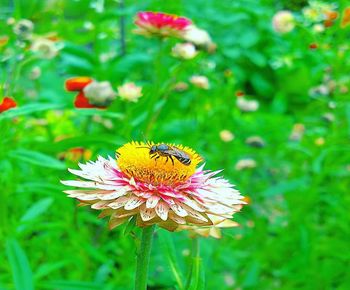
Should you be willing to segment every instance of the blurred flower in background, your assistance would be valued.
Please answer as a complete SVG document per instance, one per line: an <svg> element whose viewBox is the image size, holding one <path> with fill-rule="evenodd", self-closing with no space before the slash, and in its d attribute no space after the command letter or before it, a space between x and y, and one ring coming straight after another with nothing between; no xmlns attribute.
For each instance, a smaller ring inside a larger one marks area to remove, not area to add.
<svg viewBox="0 0 350 290"><path fill-rule="evenodd" d="M206 90L208 90L210 87L208 78L205 76L195 75L190 78L190 83L191 83L198 88Z"/></svg>
<svg viewBox="0 0 350 290"><path fill-rule="evenodd" d="M84 93L86 98L88 99L90 104L95 105L101 107L109 106L116 97L117 94L113 89L110 83L111 82L105 81L99 82L97 81L93 81L85 86L83 89L83 93Z"/></svg>
<svg viewBox="0 0 350 290"><path fill-rule="evenodd" d="M175 15L158 12L138 12L134 23L139 27L133 32L146 36L173 37L177 37L182 38L186 30L192 22L189 19Z"/></svg>
<svg viewBox="0 0 350 290"><path fill-rule="evenodd" d="M22 40L27 40L31 38L34 29L34 25L32 21L25 19L21 19L23 20L20 20L16 23L15 24L13 28L13 32Z"/></svg>
<svg viewBox="0 0 350 290"><path fill-rule="evenodd" d="M212 40L209 34L206 30L198 28L198 27L194 25L190 25L188 29L186 31L184 35L184 39L187 41L192 43L197 46L197 47L206 49L209 52L214 52L216 49L216 45Z"/></svg>
<svg viewBox="0 0 350 290"><path fill-rule="evenodd" d="M265 145L266 145L264 140L259 136L250 136L252 137L248 137L245 141L246 144L252 147L261 148L265 147Z"/></svg>
<svg viewBox="0 0 350 290"><path fill-rule="evenodd" d="M234 140L235 135L234 137L234 135L231 131L227 130L223 130L219 132L220 139L224 142L229 142L233 140Z"/></svg>
<svg viewBox="0 0 350 290"><path fill-rule="evenodd" d="M289 137L290 140L293 141L299 141L301 140L303 136L305 131L305 127L304 124L298 123L293 125L292 131Z"/></svg>
<svg viewBox="0 0 350 290"><path fill-rule="evenodd" d="M116 95L109 82L98 82L89 77L76 77L68 79L65 83L66 91L77 91L78 93L74 102L75 108L98 108L103 109L107 107L115 99Z"/></svg>
<svg viewBox="0 0 350 290"><path fill-rule="evenodd" d="M237 106L241 111L246 112L253 112L258 110L259 106L259 102L256 100L249 100L244 97L238 97L236 103Z"/></svg>
<svg viewBox="0 0 350 290"><path fill-rule="evenodd" d="M174 148L180 150L190 158L190 164L185 164L173 155L173 162L167 162L169 157L156 154L156 159L151 158L150 149L155 143L132 142L126 144L117 150L117 160L99 157L97 161L79 165L81 170L68 170L72 173L89 181L62 181L64 185L79 187L83 189L64 191L71 197L78 199L82 205L89 205L94 209L103 210L100 217L111 216L109 225L111 229L127 221L134 216L137 226L144 227L154 224L171 231L181 230L181 225L206 226L217 225L232 217L245 203L239 192L226 180L221 177L213 177L221 171L202 170L204 166L196 168L202 159L196 152L189 148L180 145ZM237 226L232 221L231 226Z"/></svg>
<svg viewBox="0 0 350 290"><path fill-rule="evenodd" d="M193 59L198 53L196 50L195 46L191 43L177 43L172 49L172 55L175 57L187 60L189 59Z"/></svg>
<svg viewBox="0 0 350 290"><path fill-rule="evenodd" d="M345 8L343 14L341 22L341 27L344 28L350 24L350 7L346 7L348 8Z"/></svg>
<svg viewBox="0 0 350 290"><path fill-rule="evenodd" d="M257 163L254 159L248 158L244 159L240 159L235 165L235 169L238 171L249 169L253 169L253 168L257 167Z"/></svg>
<svg viewBox="0 0 350 290"><path fill-rule="evenodd" d="M2 103L0 105L0 113L4 112L12 108L14 108L18 105L17 104L14 99L13 99L9 97L5 97L2 101Z"/></svg>
<svg viewBox="0 0 350 290"><path fill-rule="evenodd" d="M55 44L55 42L51 40L44 38L38 38L33 41L31 46L30 48L32 51L37 53L38 57L46 59L51 59L55 57L58 53L59 51Z"/></svg>
<svg viewBox="0 0 350 290"><path fill-rule="evenodd" d="M282 34L287 33L293 30L295 26L295 19L293 15L290 11L283 10L278 12L273 16L272 23L272 25L275 31Z"/></svg>
<svg viewBox="0 0 350 290"><path fill-rule="evenodd" d="M117 88L117 94L121 99L132 102L137 102L140 97L142 97L142 87L138 86L133 82L127 82L129 83L125 83Z"/></svg>

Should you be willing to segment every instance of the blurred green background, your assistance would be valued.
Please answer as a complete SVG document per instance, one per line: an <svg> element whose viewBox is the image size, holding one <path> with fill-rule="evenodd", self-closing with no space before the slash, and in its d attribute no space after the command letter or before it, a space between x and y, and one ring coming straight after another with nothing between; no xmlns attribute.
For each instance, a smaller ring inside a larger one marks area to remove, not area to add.
<svg viewBox="0 0 350 290"><path fill-rule="evenodd" d="M348 88L350 84L350 57L349 48L350 26L342 27L340 23L348 1L222 0L192 1L32 0L0 0L0 100L7 95L16 100L18 108L0 113L0 230L0 289L132 289L134 273L136 235L126 235L124 225L109 232L106 220L97 219L98 212L85 208L76 208L76 201L66 197L58 180L71 178L66 168L77 168L77 162L114 154L116 148L131 140L144 140L145 136L156 142L172 142L192 147L202 155L209 169L224 169L223 174L251 201L234 218L241 227L224 230L222 239L201 238L201 248L207 289L350 289L350 250L349 180L350 174L350 105ZM172 57L171 48L180 40L170 39L164 41L160 54L158 40L133 34L133 20L136 12L150 10L184 15L210 34L217 47L215 53L202 51L193 59L185 61ZM100 81L109 81L115 89L125 82L133 82L142 87L143 96L136 103L124 101L118 98L105 110L73 108L75 94L64 90L65 79L75 76L88 76ZM190 241L186 232L170 234L177 247L171 250L163 230L158 229L152 253L149 289L177 289L169 265L169 254L176 256L181 270L186 274L189 257ZM12 29L21 18L34 22L34 36L55 40L56 56L44 59L27 48L29 40L21 39ZM272 25L273 16L280 10L291 10L297 26L291 31L283 34L275 32ZM192 75L203 75L209 79L209 89L198 88L188 81ZM260 108L250 111L236 104L243 94L245 100L256 100ZM331 24L325 26L325 8L338 14ZM177 82L187 82L188 88L182 91L172 89ZM320 14L312 18L306 12L310 7ZM165 90L158 95L156 82L164 84Z"/></svg>

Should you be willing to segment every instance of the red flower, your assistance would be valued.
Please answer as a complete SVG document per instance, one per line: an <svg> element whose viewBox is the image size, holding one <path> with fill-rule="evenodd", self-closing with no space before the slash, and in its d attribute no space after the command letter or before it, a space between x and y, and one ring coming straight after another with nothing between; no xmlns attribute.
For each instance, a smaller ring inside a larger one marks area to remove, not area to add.
<svg viewBox="0 0 350 290"><path fill-rule="evenodd" d="M17 104L13 99L9 97L5 97L0 105L0 113L1 113L17 106Z"/></svg>
<svg viewBox="0 0 350 290"><path fill-rule="evenodd" d="M313 50L318 48L318 44L316 43L311 43L309 46L310 49Z"/></svg>
<svg viewBox="0 0 350 290"><path fill-rule="evenodd" d="M162 37L172 36L177 37L181 37L185 31L192 23L189 19L175 15L158 12L139 12L136 17L135 22L139 29L134 32L148 36L156 35Z"/></svg>
<svg viewBox="0 0 350 290"><path fill-rule="evenodd" d="M84 93L82 91L78 93L74 102L74 106L77 108L97 108L104 109L107 107L103 106L98 106L90 104L88 99L86 98Z"/></svg>

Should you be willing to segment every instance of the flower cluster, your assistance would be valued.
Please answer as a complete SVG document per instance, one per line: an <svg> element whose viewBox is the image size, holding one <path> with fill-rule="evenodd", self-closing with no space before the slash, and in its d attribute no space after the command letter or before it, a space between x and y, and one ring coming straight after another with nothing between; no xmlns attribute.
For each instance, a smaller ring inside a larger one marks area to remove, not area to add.
<svg viewBox="0 0 350 290"><path fill-rule="evenodd" d="M97 108L104 109L108 107L118 95L122 100L126 100L132 102L137 102L142 95L142 87L136 86L136 83L126 83L118 88L117 92L114 91L109 81L98 82L89 77L75 77L69 79L65 82L65 86L67 91L77 91L78 93L74 102L75 108Z"/></svg>
<svg viewBox="0 0 350 290"><path fill-rule="evenodd" d="M75 78L68 79L65 84L67 91L77 91L78 93L74 102L75 108L98 108L103 109L107 107L115 98L116 94L113 90L109 82L106 81L102 82L98 82L88 77L73 77Z"/></svg>
<svg viewBox="0 0 350 290"><path fill-rule="evenodd" d="M78 189L64 191L71 197L78 199L82 205L88 205L95 209L102 210L100 217L110 216L109 226L111 229L135 217L137 226L143 227L156 224L170 231L188 229L195 230L197 226L212 228L220 225L227 226L236 226L236 222L229 222L233 214L241 209L244 203L243 198L237 190L226 180L221 177L214 177L221 171L214 171L204 170L204 165L196 167L203 160L197 153L190 148L171 144L161 144L132 142L126 144L117 150L117 159L99 157L97 161L79 165L81 170L68 170L72 173L86 180L78 180L62 181L63 184L80 188ZM156 148L169 149L172 153L167 156L152 152L151 147Z"/></svg>

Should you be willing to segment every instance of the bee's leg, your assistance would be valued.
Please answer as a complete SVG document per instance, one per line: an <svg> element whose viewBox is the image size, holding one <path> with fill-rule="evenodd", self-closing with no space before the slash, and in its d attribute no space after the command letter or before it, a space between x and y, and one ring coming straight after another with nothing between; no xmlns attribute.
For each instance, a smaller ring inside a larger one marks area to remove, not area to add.
<svg viewBox="0 0 350 290"><path fill-rule="evenodd" d="M168 162L169 156L166 156L166 159L165 164Z"/></svg>
<svg viewBox="0 0 350 290"><path fill-rule="evenodd" d="M153 160L158 161L156 160L160 158L160 156L159 155Z"/></svg>
<svg viewBox="0 0 350 290"><path fill-rule="evenodd" d="M172 157L173 156L169 156L169 157L171 160L174 167L174 161Z"/></svg>
<svg viewBox="0 0 350 290"><path fill-rule="evenodd" d="M155 157L156 156L158 155L156 154L150 156L151 159Z"/></svg>

